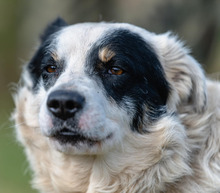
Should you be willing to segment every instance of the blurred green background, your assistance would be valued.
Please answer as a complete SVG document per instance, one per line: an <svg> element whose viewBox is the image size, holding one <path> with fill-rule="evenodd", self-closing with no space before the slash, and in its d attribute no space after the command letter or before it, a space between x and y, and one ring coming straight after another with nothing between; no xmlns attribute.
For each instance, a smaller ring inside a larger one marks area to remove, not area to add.
<svg viewBox="0 0 220 193"><path fill-rule="evenodd" d="M92 21L128 22L148 29L157 33L165 32L169 30L179 35L180 39L185 41L188 46L192 49L192 54L203 66L208 74L210 74L214 77L219 77L220 67L220 0L165 0L83 0L67 0L63 1L59 0L0 0L0 193L34 193L35 191L30 188L30 178L31 174L28 168L28 164L23 153L22 149L16 141L13 130L13 124L9 120L10 115L13 110L13 103L11 95L13 84L19 80L19 75L21 71L21 66L30 59L38 43L38 37L41 33L46 25L54 19L59 16L63 17L69 23Z"/></svg>

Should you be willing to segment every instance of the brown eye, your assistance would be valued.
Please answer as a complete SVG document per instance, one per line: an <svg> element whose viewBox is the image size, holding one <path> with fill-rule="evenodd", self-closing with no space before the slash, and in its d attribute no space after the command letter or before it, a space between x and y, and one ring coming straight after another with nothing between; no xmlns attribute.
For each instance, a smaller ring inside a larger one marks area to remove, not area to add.
<svg viewBox="0 0 220 193"><path fill-rule="evenodd" d="M125 72L120 68L116 67L111 67L113 68L109 69L108 73L114 75L121 75Z"/></svg>
<svg viewBox="0 0 220 193"><path fill-rule="evenodd" d="M46 67L46 71L49 73L55 73L57 69L57 66L55 65L49 65Z"/></svg>

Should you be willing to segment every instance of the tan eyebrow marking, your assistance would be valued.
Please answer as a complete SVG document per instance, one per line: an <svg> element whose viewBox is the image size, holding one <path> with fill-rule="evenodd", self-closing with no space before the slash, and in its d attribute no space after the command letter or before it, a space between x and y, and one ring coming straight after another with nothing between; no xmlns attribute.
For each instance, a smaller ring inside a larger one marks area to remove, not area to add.
<svg viewBox="0 0 220 193"><path fill-rule="evenodd" d="M116 55L114 51L111 50L107 47L102 48L99 52L99 57L102 62L107 62L111 60L113 56L114 57Z"/></svg>
<svg viewBox="0 0 220 193"><path fill-rule="evenodd" d="M54 52L52 52L51 55L54 60L55 61L59 61L58 55Z"/></svg>

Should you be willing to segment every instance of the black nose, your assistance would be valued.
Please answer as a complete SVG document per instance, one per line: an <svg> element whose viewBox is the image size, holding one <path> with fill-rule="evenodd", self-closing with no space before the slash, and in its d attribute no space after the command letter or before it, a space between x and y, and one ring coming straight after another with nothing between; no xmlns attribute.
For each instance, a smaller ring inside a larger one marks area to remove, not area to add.
<svg viewBox="0 0 220 193"><path fill-rule="evenodd" d="M85 98L77 92L65 90L58 90L53 92L48 96L47 103L48 110L55 116L61 119L65 120L69 118L74 116L75 113L79 111L83 107L85 100Z"/></svg>

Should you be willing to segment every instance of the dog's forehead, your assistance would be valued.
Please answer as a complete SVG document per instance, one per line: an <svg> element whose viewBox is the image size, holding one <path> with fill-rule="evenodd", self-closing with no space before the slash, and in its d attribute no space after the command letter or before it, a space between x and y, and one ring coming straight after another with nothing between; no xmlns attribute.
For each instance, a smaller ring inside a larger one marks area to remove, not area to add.
<svg viewBox="0 0 220 193"><path fill-rule="evenodd" d="M57 42L56 46L57 44L56 50L57 48L57 54L61 56L75 53L80 51L84 51L88 50L91 45L92 44L102 35L107 28L99 27L97 25L87 24L76 24L78 25L74 25L67 27L60 31L59 35L58 35L56 40Z"/></svg>
<svg viewBox="0 0 220 193"><path fill-rule="evenodd" d="M61 60L65 61L66 69L72 69L67 71L83 72L86 61L88 55L91 50L95 45L99 45L102 41L103 42L107 39L113 34L117 31L124 30L137 34L145 38L150 36L149 32L143 29L133 25L125 23L108 23L102 22L100 23L82 23L73 25L66 27L58 33L56 39L55 48L56 56Z"/></svg>
<svg viewBox="0 0 220 193"><path fill-rule="evenodd" d="M82 24L77 24L69 26L60 31L60 32L56 39L56 51L58 56L63 57L67 56L69 57L74 54L84 54L96 43L100 40L105 38L109 34L115 31L120 29L123 30L127 30L138 34L142 34L147 32L147 31L133 25L124 23L80 23Z"/></svg>

